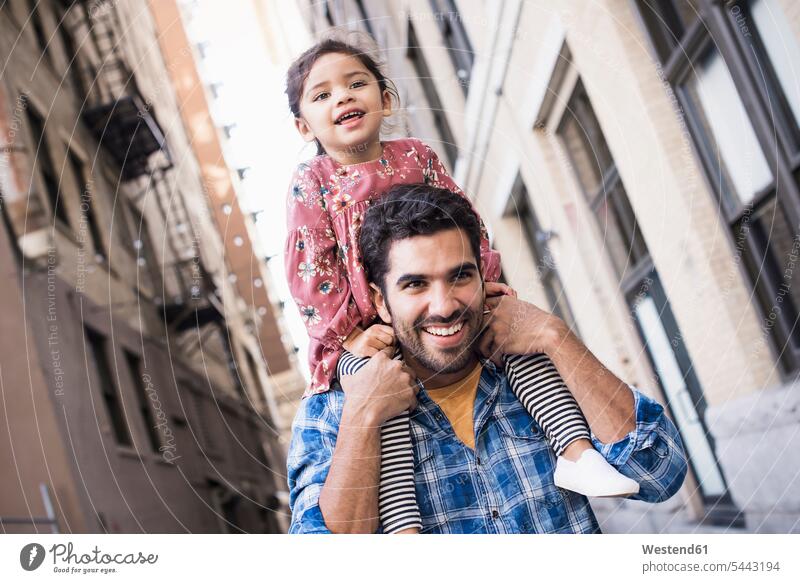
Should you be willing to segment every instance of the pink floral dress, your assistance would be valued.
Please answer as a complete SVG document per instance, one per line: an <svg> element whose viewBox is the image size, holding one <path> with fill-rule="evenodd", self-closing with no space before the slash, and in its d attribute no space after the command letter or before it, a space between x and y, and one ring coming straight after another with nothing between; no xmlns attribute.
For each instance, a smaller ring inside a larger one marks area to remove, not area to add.
<svg viewBox="0 0 800 583"><path fill-rule="evenodd" d="M464 195L447 173L433 150L421 141L409 138L383 142L383 153L380 159L352 165L341 165L324 154L299 165L294 174L287 201L288 232L285 250L285 267L290 289L310 335L309 361L312 377L304 397L328 390L335 373L343 342L356 327L367 328L377 317L358 250L358 237L361 221L368 206L396 184L426 183ZM482 227L482 268L486 281L497 281L500 273L500 255L491 249L485 231Z"/></svg>

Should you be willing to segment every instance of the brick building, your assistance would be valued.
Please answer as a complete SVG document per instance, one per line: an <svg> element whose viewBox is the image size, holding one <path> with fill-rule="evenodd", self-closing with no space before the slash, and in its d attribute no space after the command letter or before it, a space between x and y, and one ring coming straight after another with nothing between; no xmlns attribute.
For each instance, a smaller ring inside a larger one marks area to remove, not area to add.
<svg viewBox="0 0 800 583"><path fill-rule="evenodd" d="M291 368L265 287L256 283L261 260L253 255L246 224L225 181L230 171L219 158L209 165L170 76L178 66L190 73L192 65L157 42L158 23L146 2L71 2L12 0L0 8L0 192L2 196L0 259L7 284L1 288L0 385L2 400L0 462L5 478L0 486L0 522L3 532L280 532L284 530L285 451L275 413L273 376Z"/></svg>
<svg viewBox="0 0 800 583"><path fill-rule="evenodd" d="M547 307L569 322L598 357L620 376L666 404L683 437L691 463L691 472L680 494L656 508L630 501L593 501L604 530L612 532L683 532L710 531L797 532L800 528L800 477L798 473L800 333L797 326L800 286L795 268L800 242L800 6L788 0L715 1L711 0L604 0L588 3L525 1L394 0L387 2L331 0L304 4L307 20L317 36L333 26L369 31L384 49L390 75L400 86L404 109L398 131L426 139L442 155L491 228L494 246L503 253L504 277L523 297Z"/></svg>

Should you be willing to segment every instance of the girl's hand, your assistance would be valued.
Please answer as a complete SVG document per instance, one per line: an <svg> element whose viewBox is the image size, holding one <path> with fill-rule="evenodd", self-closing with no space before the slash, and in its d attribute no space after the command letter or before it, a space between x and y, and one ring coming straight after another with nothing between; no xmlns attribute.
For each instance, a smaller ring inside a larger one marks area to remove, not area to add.
<svg viewBox="0 0 800 583"><path fill-rule="evenodd" d="M517 298L517 292L508 285L497 282L485 282L486 298L506 295Z"/></svg>
<svg viewBox="0 0 800 583"><path fill-rule="evenodd" d="M374 324L365 331L356 328L343 343L344 348L356 356L361 357L373 357L377 352L394 345L394 334L393 329L389 326L378 324Z"/></svg>

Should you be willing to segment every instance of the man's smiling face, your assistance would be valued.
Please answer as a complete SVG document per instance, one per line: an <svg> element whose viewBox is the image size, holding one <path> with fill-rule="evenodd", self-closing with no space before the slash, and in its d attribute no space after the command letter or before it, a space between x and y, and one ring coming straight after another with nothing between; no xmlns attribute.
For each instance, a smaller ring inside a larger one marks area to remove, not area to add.
<svg viewBox="0 0 800 583"><path fill-rule="evenodd" d="M389 269L385 276L383 293L373 284L375 302L382 319L392 325L407 362L414 369L421 380L431 379L427 386L433 388L454 382L470 371L477 358L472 347L480 331L483 318L484 289L479 268L479 258L475 257L466 234L460 229L454 228L427 235L419 235L392 242L389 252Z"/></svg>

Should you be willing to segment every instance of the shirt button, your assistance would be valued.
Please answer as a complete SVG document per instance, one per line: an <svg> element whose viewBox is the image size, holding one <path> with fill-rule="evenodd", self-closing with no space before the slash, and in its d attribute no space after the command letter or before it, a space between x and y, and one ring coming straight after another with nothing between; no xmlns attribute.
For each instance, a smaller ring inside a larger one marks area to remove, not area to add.
<svg viewBox="0 0 800 583"><path fill-rule="evenodd" d="M494 519L498 519L499 517L500 516L498 511L497 510L493 510L492 513L492 518Z"/></svg>
<svg viewBox="0 0 800 583"><path fill-rule="evenodd" d="M476 465L481 465L481 461L480 457L477 457L476 455Z"/></svg>

